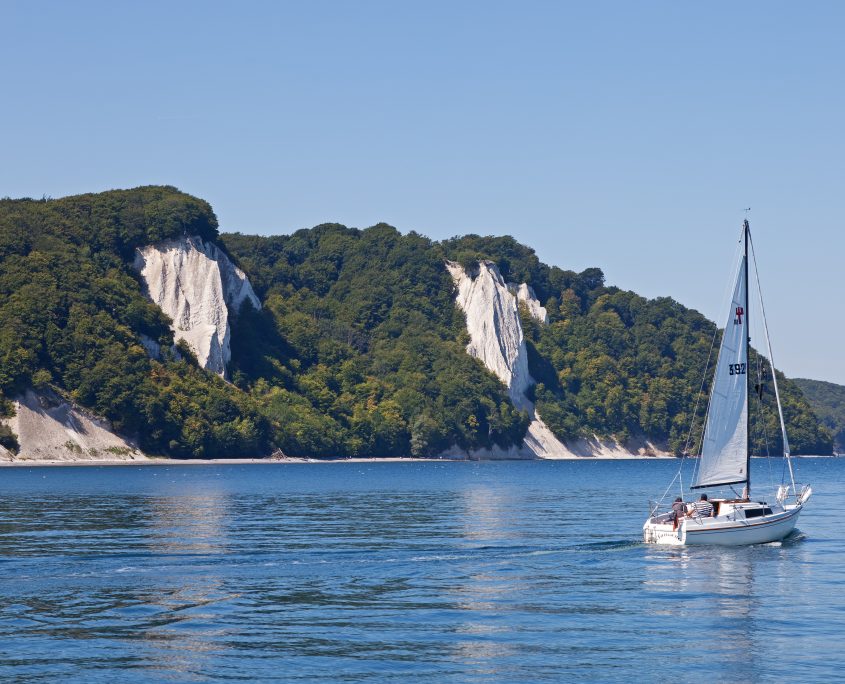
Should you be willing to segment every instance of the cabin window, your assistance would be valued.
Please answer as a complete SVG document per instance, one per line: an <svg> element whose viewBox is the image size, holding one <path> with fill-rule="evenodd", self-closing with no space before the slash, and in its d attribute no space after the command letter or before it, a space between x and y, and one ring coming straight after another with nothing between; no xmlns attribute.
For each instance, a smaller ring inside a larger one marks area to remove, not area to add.
<svg viewBox="0 0 845 684"><path fill-rule="evenodd" d="M763 508L744 509L746 519L754 518L772 514L772 509L768 507Z"/></svg>

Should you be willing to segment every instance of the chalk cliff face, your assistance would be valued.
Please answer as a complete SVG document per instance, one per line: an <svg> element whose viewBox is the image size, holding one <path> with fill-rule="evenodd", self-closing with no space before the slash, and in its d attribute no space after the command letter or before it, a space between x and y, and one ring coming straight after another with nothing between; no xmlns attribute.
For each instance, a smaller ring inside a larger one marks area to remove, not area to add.
<svg viewBox="0 0 845 684"><path fill-rule="evenodd" d="M484 261L479 263L479 273L474 279L467 275L459 264L447 261L447 267L457 287L457 304L465 312L470 339L467 351L471 356L478 358L508 387L512 402L520 409L526 409L528 401L524 393L533 383L528 370L527 352L518 313L517 300L505 284L495 264Z"/></svg>
<svg viewBox="0 0 845 684"><path fill-rule="evenodd" d="M146 285L148 295L173 321L175 340L185 340L195 352L201 366L225 377L230 356L230 318L237 313L242 303L248 300L257 310L262 307L246 276L217 246L198 237L184 237L148 246L137 251L135 265Z"/></svg>
<svg viewBox="0 0 845 684"><path fill-rule="evenodd" d="M483 260L479 265L479 274L474 278L470 277L458 263L446 262L457 289L456 303L465 312L471 341L466 349L469 354L479 359L508 387L511 400L516 407L529 413L531 421L524 443L520 447L500 453L478 454L482 456L504 457L547 458L571 456L569 449L557 439L535 411L533 404L524 393L535 382L528 370L527 351L518 311L518 301L524 301L530 313L544 324L548 320L546 311L540 304L530 287L524 283L511 289L505 284L496 264Z"/></svg>
<svg viewBox="0 0 845 684"><path fill-rule="evenodd" d="M13 455L9 452L0 453L0 460L34 461L115 460L142 460L146 458L135 445L112 432L109 422L92 415L65 401L50 391L40 392L29 390L15 400L15 416L4 420L16 435L20 447L18 455Z"/></svg>
<svg viewBox="0 0 845 684"><path fill-rule="evenodd" d="M525 304L531 316L543 324L547 324L549 321L547 310L540 303L531 287L525 283L519 285L509 284L509 288L516 291L517 300Z"/></svg>

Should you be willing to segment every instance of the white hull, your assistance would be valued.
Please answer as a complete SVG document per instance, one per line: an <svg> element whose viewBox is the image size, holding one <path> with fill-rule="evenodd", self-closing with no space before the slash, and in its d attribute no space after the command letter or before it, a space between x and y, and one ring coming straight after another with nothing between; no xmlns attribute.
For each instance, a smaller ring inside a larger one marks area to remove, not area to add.
<svg viewBox="0 0 845 684"><path fill-rule="evenodd" d="M770 514L747 520L728 515L711 518L683 518L675 530L671 521L666 521L664 516L649 518L643 526L644 541L651 543L673 545L712 545L739 546L766 543L780 540L792 533L804 504L800 503L776 509Z"/></svg>

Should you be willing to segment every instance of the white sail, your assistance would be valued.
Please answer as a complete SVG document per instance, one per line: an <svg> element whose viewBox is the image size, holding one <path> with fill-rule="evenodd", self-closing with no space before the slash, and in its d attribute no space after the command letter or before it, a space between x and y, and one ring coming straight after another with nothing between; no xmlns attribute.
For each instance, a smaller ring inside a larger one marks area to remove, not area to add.
<svg viewBox="0 0 845 684"><path fill-rule="evenodd" d="M747 419L748 365L746 340L748 335L748 327L746 307L746 257L742 257L729 313L721 344L714 378L696 482L692 486L696 488L747 482L747 444L748 440Z"/></svg>

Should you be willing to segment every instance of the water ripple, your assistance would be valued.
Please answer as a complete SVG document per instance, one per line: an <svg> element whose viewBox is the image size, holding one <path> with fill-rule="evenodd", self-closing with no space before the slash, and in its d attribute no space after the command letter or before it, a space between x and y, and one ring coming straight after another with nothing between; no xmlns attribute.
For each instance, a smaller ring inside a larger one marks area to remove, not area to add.
<svg viewBox="0 0 845 684"><path fill-rule="evenodd" d="M797 532L782 542L741 549L663 548L641 544L640 529L648 498L671 476L672 463L627 462L615 463L367 464L4 470L0 493L0 679L12 681L408 681L440 682L677 679L768 681L792 670L804 681L835 679L845 660L829 647L841 635L845 613L845 546L837 525L821 512L839 509L845 464L830 460L801 462L803 479L813 481L817 493ZM609 492L621 502L643 502L641 509L607 505ZM594 507L573 502L606 502Z"/></svg>

